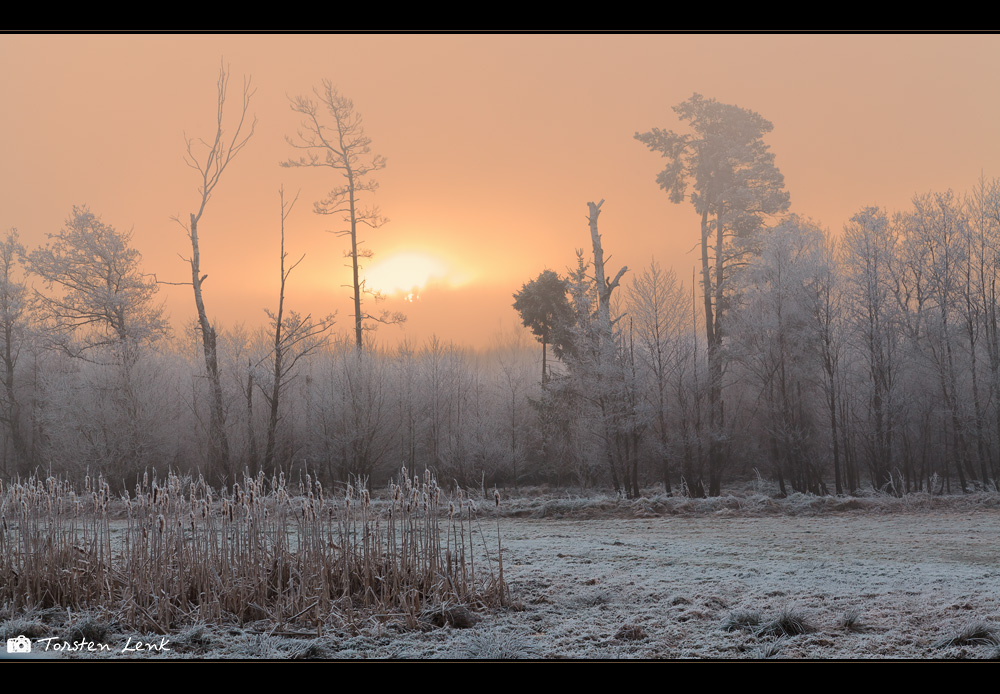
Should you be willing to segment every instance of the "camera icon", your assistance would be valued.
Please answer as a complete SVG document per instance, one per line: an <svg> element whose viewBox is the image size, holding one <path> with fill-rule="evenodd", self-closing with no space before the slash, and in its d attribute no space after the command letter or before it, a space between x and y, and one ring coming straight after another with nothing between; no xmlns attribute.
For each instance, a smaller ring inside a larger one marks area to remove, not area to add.
<svg viewBox="0 0 1000 694"><path fill-rule="evenodd" d="M30 653L31 651L31 641L24 635L17 636L19 637L7 639L7 652L11 654Z"/></svg>

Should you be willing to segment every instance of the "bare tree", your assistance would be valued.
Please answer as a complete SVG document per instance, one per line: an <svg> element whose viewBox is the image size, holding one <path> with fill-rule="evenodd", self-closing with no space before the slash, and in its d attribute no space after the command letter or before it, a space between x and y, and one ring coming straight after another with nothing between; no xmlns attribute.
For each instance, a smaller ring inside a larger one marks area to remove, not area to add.
<svg viewBox="0 0 1000 694"><path fill-rule="evenodd" d="M201 271L198 226L210 198L227 166L244 148L254 133L256 122L255 116L247 128L247 117L253 92L250 78L244 78L242 101L240 115L232 135L228 136L224 128L224 114L229 78L227 68L223 65L220 69L217 85L217 130L211 142L201 139L186 138L187 152L185 158L187 165L199 173L200 181L198 189L200 201L196 212L190 213L190 222L186 225L175 218L186 230L192 245L192 256L186 260L190 264L193 289L201 334L207 374L211 390L211 408L209 437L211 473L216 474L228 474L230 465L229 443L225 423L225 413L217 350L217 331L208 318L201 287L208 276Z"/></svg>
<svg viewBox="0 0 1000 694"><path fill-rule="evenodd" d="M967 312L970 322L974 319L976 325L969 328L973 379L976 375L975 347L980 329L989 371L987 399L996 402L1000 395L1000 320L997 315L1000 304L1000 217L1000 179L987 179L981 176L967 203L968 210L970 243L971 285ZM989 456L995 486L1000 485L1000 460L995 452ZM1000 407L994 406L995 430L1000 434ZM977 414L977 425L981 430L986 427L985 412L981 415Z"/></svg>
<svg viewBox="0 0 1000 694"><path fill-rule="evenodd" d="M849 296L848 315L866 370L866 382L862 387L865 392L867 429L862 435L867 453L872 482L877 489L891 483L890 472L898 454L895 450L899 425L899 383L901 330L899 305L894 295L893 265L896 259L898 243L898 229L894 228L885 212L878 207L867 207L852 217L844 229L842 250L845 284Z"/></svg>
<svg viewBox="0 0 1000 694"><path fill-rule="evenodd" d="M363 350L365 322L371 320L381 323L402 323L406 319L401 313L384 311L376 316L362 309L362 294L368 294L377 302L382 296L367 288L361 274L360 258L372 258L372 250L359 248L364 242L358 239L360 224L375 230L388 221L375 206L364 208L360 206L359 195L376 191L379 183L368 176L386 166L386 158L371 153L371 139L365 133L360 115L355 111L353 102L339 93L329 80L323 80L321 89L313 89L317 100L302 95L291 99L291 109L303 115L302 127L297 131L297 138L285 138L290 146L307 151L306 155L280 163L284 167L327 167L339 172L345 183L336 187L322 200L315 203L314 210L317 214L339 216L349 227L332 233L350 238L350 248L344 256L351 259L356 349ZM320 109L325 109L333 122L329 127L320 121Z"/></svg>
<svg viewBox="0 0 1000 694"><path fill-rule="evenodd" d="M814 323L815 300L813 283L822 270L823 232L817 226L793 216L762 236L760 250L735 278L741 304L731 320L731 355L746 369L740 380L758 391L757 401L764 404L764 414L758 419L760 432L766 440L782 495L787 494L786 481L798 492L826 493L817 449L814 410L813 371L817 365L818 337Z"/></svg>
<svg viewBox="0 0 1000 694"><path fill-rule="evenodd" d="M264 469L270 468L275 458L276 433L279 420L280 395L291 379L296 365L302 359L327 344L326 332L334 325L334 314L315 322L310 315L303 316L291 310L285 316L284 305L286 283L291 273L305 257L303 256L286 269L285 234L285 222L298 197L286 204L283 187L279 192L281 204L280 288L277 314L267 310L274 330L272 381L269 390L262 389L269 411L268 425L264 459Z"/></svg>
<svg viewBox="0 0 1000 694"><path fill-rule="evenodd" d="M617 318L612 319L611 298L627 268L620 268L613 280L606 277L604 252L598 227L598 220L604 200L598 203L588 202L589 215L588 219L594 257L594 276L591 290L596 300L596 314L592 321L581 321L579 311L577 320L578 346L574 359L575 378L580 393L598 408L601 420L600 435L615 491L633 498L639 495L636 453L643 428L638 425L634 392L629 386L634 380L632 352L616 341L614 329ZM571 292L576 302L580 289L573 290L573 284L584 279L581 266L579 275L570 279Z"/></svg>
<svg viewBox="0 0 1000 694"><path fill-rule="evenodd" d="M17 229L11 229L0 243L0 330L3 342L0 346L0 358L3 368L0 374L4 389L4 398L0 407L0 419L5 425L14 450L15 465L28 459L27 444L21 430L21 405L17 394L15 371L24 336L28 311L27 286L16 278L18 264L24 260L25 249L20 243ZM7 468L5 455L4 473L8 474L13 471Z"/></svg>
<svg viewBox="0 0 1000 694"><path fill-rule="evenodd" d="M678 282L673 270L663 271L654 259L648 268L636 277L628 289L628 308L635 320L634 328L638 343L640 361L651 376L647 381L653 388L650 398L653 407L660 451L662 479L666 493L671 494L670 467L671 434L668 422L668 404L669 378L678 367L680 346L680 329L684 319L683 284Z"/></svg>

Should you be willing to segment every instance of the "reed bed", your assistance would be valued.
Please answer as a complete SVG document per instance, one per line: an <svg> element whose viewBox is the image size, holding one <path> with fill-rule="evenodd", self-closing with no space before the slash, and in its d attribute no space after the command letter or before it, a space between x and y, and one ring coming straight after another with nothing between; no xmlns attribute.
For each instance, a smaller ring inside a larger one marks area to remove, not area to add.
<svg viewBox="0 0 1000 694"><path fill-rule="evenodd" d="M504 580L499 531L485 530L480 514L498 516L499 496L482 511L460 490L449 499L429 471L413 477L404 469L390 484L385 497L375 501L364 483L330 494L308 474L291 485L283 476L245 475L229 489L213 490L204 480L170 474L163 480L145 475L132 492L113 495L106 479L87 477L82 492L61 479L32 477L0 488L0 604L13 611L59 606L75 611L102 610L121 624L165 634L185 624L271 622L274 628L295 624L317 628L355 626L367 620L400 623L412 629L425 624L428 613L461 606L476 611L510 604L510 592Z"/></svg>

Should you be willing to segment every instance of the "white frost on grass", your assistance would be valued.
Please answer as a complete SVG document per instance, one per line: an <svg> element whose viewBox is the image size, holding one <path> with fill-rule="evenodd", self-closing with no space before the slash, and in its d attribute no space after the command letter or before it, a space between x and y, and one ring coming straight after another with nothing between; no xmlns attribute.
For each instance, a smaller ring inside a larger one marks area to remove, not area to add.
<svg viewBox="0 0 1000 694"><path fill-rule="evenodd" d="M472 628L443 627L409 631L372 622L357 631L267 635L213 625L179 632L173 657L244 658L580 658L997 658L1000 648L985 633L1000 634L1000 569L996 540L1000 532L1000 506L995 495L971 495L946 502L933 497L911 500L878 497L850 499L804 497L778 501L752 495L703 501L657 497L641 501L562 499L504 501L505 511L520 517L500 518L505 576L521 608L488 613ZM52 624L60 612L0 615L0 632ZM811 629L801 634L761 629L786 613L800 617ZM759 613L758 627L725 629L734 613ZM574 520L552 518L559 503L574 507ZM488 548L495 562L496 545ZM113 636L124 643L127 633Z"/></svg>

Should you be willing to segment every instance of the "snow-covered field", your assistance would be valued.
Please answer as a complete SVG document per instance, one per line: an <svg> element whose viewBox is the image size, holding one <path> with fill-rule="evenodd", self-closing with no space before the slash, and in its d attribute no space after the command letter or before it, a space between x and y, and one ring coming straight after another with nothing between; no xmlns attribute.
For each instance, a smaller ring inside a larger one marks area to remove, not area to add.
<svg viewBox="0 0 1000 694"><path fill-rule="evenodd" d="M763 498L693 502L669 500L628 502L537 499L513 502L501 522L505 576L519 605L486 615L467 628L443 626L408 631L372 620L357 631L272 632L266 625L194 627L168 636L170 652L127 654L134 657L285 658L786 658L998 658L1000 651L1000 504L995 494L943 500L928 497L872 502L816 500L805 497L775 504ZM47 611L0 623L3 638L29 630L36 639L66 633L66 611ZM118 633L110 623L102 640L113 645L115 658L128 639L160 643L162 635ZM496 524L491 519L483 524L495 556Z"/></svg>

